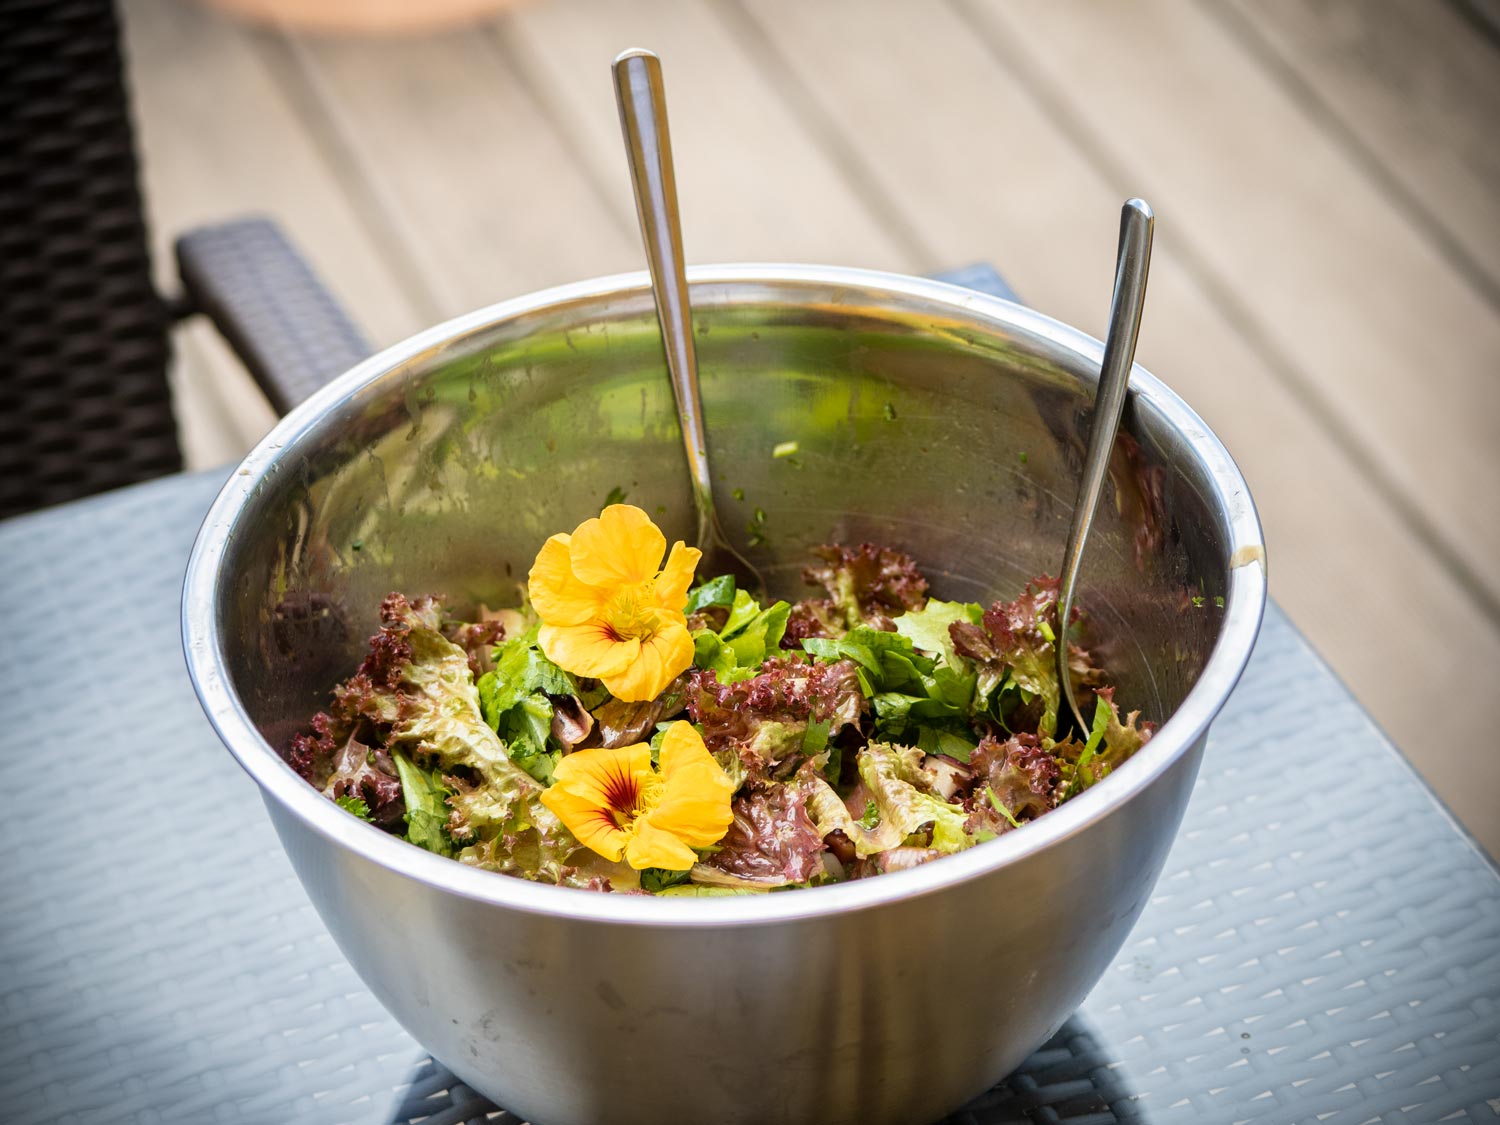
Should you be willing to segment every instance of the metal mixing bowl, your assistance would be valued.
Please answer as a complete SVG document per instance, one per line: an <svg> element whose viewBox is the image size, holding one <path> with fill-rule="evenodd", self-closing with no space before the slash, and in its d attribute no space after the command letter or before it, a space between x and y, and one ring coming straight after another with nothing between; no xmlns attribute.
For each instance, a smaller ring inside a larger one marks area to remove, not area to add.
<svg viewBox="0 0 1500 1125"><path fill-rule="evenodd" d="M473 1088L537 1122L924 1121L952 1109L1002 1077L1065 1021L1115 955L1156 881L1194 781L1208 728L1250 656L1266 596L1261 530L1243 478L1194 412L1150 374L1137 367L1111 480L1084 567L1081 601L1119 698L1165 725L1125 768L1025 829L910 871L838 886L744 898L663 900L553 888L464 867L378 831L320 797L276 753L359 660L386 591L445 593L456 606L508 604L544 537L593 515L617 486L676 538L690 538L693 518L681 443L645 276L635 275L572 285L465 315L372 357L297 408L244 461L210 511L189 563L182 616L189 668L204 707L227 746L261 788L270 816L313 903L360 976L416 1039ZM705 407L726 524L745 546L781 595L797 598L808 545L869 539L913 553L943 598L1012 598L1027 578L1057 568L1102 346L1079 332L1022 307L937 282L833 267L736 266L694 270L692 292Z"/></svg>

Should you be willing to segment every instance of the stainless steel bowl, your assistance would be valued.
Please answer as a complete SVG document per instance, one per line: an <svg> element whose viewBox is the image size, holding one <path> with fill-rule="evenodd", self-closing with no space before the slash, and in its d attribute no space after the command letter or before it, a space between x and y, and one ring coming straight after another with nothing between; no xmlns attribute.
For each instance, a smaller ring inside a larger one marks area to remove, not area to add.
<svg viewBox="0 0 1500 1125"><path fill-rule="evenodd" d="M923 1121L953 1108L1005 1075L1067 1019L1116 953L1156 881L1194 780L1208 728L1250 656L1266 596L1261 530L1245 483L1221 444L1174 393L1137 367L1107 500L1085 563L1082 600L1121 698L1165 725L1116 775L1021 831L911 871L833 887L747 898L670 901L551 888L468 868L406 844L345 814L298 779L275 752L357 662L386 591L441 592L457 603L507 604L544 536L594 515L614 487L658 517L669 537L691 537L693 505L645 275L570 285L463 316L372 357L296 409L246 459L209 512L188 566L182 618L189 668L205 710L230 750L260 787L273 822L315 906L361 977L415 1038L470 1085L535 1122ZM1101 350L1097 341L1025 308L933 281L829 267L724 266L694 271L692 292L705 403L727 525L782 594L795 597L807 546L830 540L887 542L917 556L941 597L988 601L1057 566Z"/></svg>

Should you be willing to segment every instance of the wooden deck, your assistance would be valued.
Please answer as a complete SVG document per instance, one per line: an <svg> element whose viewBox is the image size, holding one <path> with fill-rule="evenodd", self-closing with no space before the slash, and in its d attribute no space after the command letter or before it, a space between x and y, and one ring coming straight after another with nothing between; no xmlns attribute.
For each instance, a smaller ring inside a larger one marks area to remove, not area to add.
<svg viewBox="0 0 1500 1125"><path fill-rule="evenodd" d="M607 63L625 45L648 45L664 56L690 260L824 261L917 272L988 258L1036 308L1099 334L1107 311L1118 203L1132 193L1150 199L1160 219L1140 360L1184 396L1222 436L1251 482L1267 527L1273 593L1490 853L1500 855L1500 752L1489 702L1500 663L1500 10L1493 0L923 0L537 0L478 28L393 42L310 39L238 26L181 0L123 0L147 191L164 270L171 235L196 222L267 211L286 226L377 343L462 311L554 283L642 265ZM199 327L182 339L176 376L187 448L197 465L236 457L271 424L271 414L209 333Z"/></svg>

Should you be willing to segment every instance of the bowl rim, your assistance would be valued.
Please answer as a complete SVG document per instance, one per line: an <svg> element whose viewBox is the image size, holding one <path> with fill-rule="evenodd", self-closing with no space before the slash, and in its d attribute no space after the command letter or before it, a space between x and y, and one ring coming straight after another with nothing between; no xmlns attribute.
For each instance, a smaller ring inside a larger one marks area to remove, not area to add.
<svg viewBox="0 0 1500 1125"><path fill-rule="evenodd" d="M287 414L246 456L214 499L193 546L184 579L181 618L184 653L193 689L220 739L261 790L262 796L319 835L376 865L449 894L506 909L589 922L667 928L773 925L815 920L932 894L1005 868L1084 830L1148 787L1202 737L1239 679L1253 649L1268 597L1263 532L1246 482L1224 445L1182 399L1138 363L1132 370L1130 394L1150 403L1184 438L1216 487L1229 537L1230 571L1221 630L1204 669L1184 701L1125 768L1016 832L907 871L790 893L664 899L587 892L541 884L468 866L414 846L348 814L308 785L258 732L223 673L223 638L215 614L219 569L245 503L284 456L334 405L403 364L499 322L556 305L647 292L648 275L640 271L568 283L487 306L426 329L369 357L333 380ZM694 286L794 283L857 288L877 294L936 303L995 328L1035 336L1098 367L1104 346L1091 336L1024 306L947 282L861 268L797 264L757 263L697 266L687 271Z"/></svg>

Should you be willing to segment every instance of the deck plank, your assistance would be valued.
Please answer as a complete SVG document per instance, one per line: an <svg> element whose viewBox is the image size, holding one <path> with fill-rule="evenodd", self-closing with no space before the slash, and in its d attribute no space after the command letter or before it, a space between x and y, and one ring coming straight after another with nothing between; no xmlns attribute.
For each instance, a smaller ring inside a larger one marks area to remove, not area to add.
<svg viewBox="0 0 1500 1125"><path fill-rule="evenodd" d="M1405 520L1443 555L1483 612L1500 621L1500 478L1491 452L1500 441L1500 317L1261 66L1202 8L1161 0L1135 4L960 1L993 50L1052 101L1066 125L1117 180L1150 197L1221 305L1253 335L1271 370L1318 415L1324 429L1392 496Z"/></svg>
<svg viewBox="0 0 1500 1125"><path fill-rule="evenodd" d="M568 3L526 5L496 26L513 59L552 104L582 160L626 223L634 227L634 210L609 69L612 58L627 46L646 45L662 56L687 258L691 262L750 260L823 261L880 268L910 269L921 263L871 211L856 188L791 113L733 35L701 4L663 5L652 0L578 0Z"/></svg>
<svg viewBox="0 0 1500 1125"><path fill-rule="evenodd" d="M157 281L167 293L178 288L171 246L175 237L193 226L258 213L273 213L375 343L390 343L415 330L422 321L347 200L334 171L245 29L199 7L160 0L128 0L121 6ZM275 419L258 390L206 327L196 326L178 339L178 355L172 374L186 454L191 467L221 462L246 451ZM205 80L212 75L212 96L205 96Z"/></svg>
<svg viewBox="0 0 1500 1125"><path fill-rule="evenodd" d="M1251 482L1266 525L1274 593L1449 802L1500 854L1500 828L1487 813L1500 784L1500 766L1453 750L1483 742L1486 721L1471 708L1435 709L1432 700L1482 694L1500 649L1500 632L1474 615L1462 589L1395 513L1387 499L1327 437L1316 418L1269 371L1242 329L1219 307L1177 255L1182 221L1169 212L1161 222L1139 359L1182 394L1225 440ZM1060 131L1023 82L1001 68L952 11L879 0L838 0L808 6L793 0L757 0L725 9L766 44L768 70L795 76L784 88L812 100L805 112L825 117L858 147L864 174L892 197L911 201L908 217L921 237L952 262L984 257L995 261L1030 304L1097 334L1106 318L1120 190ZM1400 591L1400 618L1424 624L1402 634L1402 672L1392 676L1391 625L1395 591ZM941 85L948 108L940 129L910 90Z"/></svg>
<svg viewBox="0 0 1500 1125"><path fill-rule="evenodd" d="M640 258L633 235L606 206L547 116L482 33L470 30L386 42L291 37L285 41L319 126L374 194L401 255L433 295L435 316L447 317L529 291L586 276L636 267Z"/></svg>
<svg viewBox="0 0 1500 1125"><path fill-rule="evenodd" d="M1209 9L1228 19L1231 31L1284 77L1293 94L1337 136L1451 260L1496 305L1500 305L1500 157L1496 122L1500 120L1500 52L1451 6L1442 3L1414 4L1401 0L1322 0L1318 3L1282 3L1275 0L1212 0Z"/></svg>

